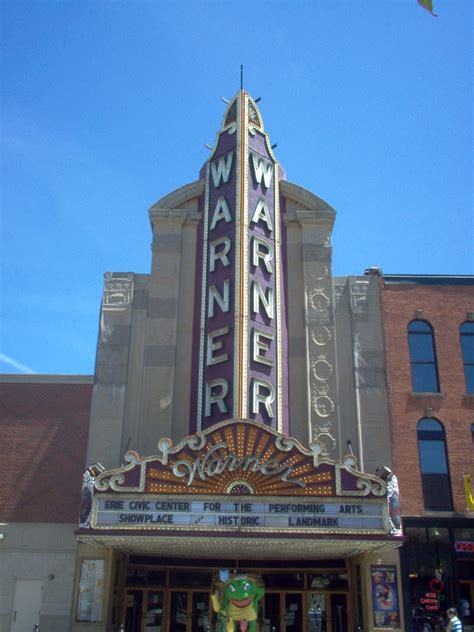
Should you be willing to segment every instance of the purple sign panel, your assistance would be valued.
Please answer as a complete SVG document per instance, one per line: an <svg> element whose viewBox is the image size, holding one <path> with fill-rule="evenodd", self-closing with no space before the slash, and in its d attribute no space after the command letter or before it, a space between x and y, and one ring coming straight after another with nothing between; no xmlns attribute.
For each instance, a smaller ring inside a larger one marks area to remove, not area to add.
<svg viewBox="0 0 474 632"><path fill-rule="evenodd" d="M204 428L233 416L234 343L235 283L236 256L235 252L236 234L236 190L237 152L233 133L234 144L229 147L229 142L220 142L214 155L207 168L206 205L204 223L204 236L202 270L202 285L200 341L199 391L200 395L199 411L202 422L201 427Z"/></svg>
<svg viewBox="0 0 474 632"><path fill-rule="evenodd" d="M280 276L279 262L280 260L279 217L277 213L278 177L277 165L267 148L264 135L257 131L249 135L248 168L248 217L247 221L248 275L247 295L248 305L248 346L249 368L247 377L248 393L248 418L270 425L277 429L281 429L281 395L278 387L281 364L280 352L281 344L278 326L281 297L279 280Z"/></svg>

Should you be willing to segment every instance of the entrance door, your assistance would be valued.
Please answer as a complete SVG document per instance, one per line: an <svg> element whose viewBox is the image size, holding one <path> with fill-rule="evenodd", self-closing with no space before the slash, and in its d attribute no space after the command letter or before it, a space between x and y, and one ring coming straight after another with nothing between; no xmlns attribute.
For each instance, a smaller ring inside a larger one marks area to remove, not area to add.
<svg viewBox="0 0 474 632"><path fill-rule="evenodd" d="M264 599L262 632L348 632L347 593L313 592L306 593L293 591L291 592L266 592Z"/></svg>
<svg viewBox="0 0 474 632"><path fill-rule="evenodd" d="M188 632L188 624L189 614L188 610L189 606L188 591L170 591L170 598L169 621L169 631L178 632Z"/></svg>
<svg viewBox="0 0 474 632"><path fill-rule="evenodd" d="M209 592L204 591L186 590L140 589L127 589L125 616L125 632L209 632L211 628L210 611L210 601Z"/></svg>
<svg viewBox="0 0 474 632"><path fill-rule="evenodd" d="M465 626L474 624L474 580L460 580L459 584L460 606L461 604L460 616Z"/></svg>
<svg viewBox="0 0 474 632"><path fill-rule="evenodd" d="M280 593L275 593L267 592L264 596L264 605L263 628L263 632L281 632L281 624L280 601Z"/></svg>
<svg viewBox="0 0 474 632"><path fill-rule="evenodd" d="M164 610L163 606L164 600L164 590L149 589L145 590L139 589L129 589L126 596L125 629L128 632L164 632Z"/></svg>
<svg viewBox="0 0 474 632"><path fill-rule="evenodd" d="M264 597L263 608L263 624L262 628L263 632L301 632L305 629L304 592L266 592Z"/></svg>
<svg viewBox="0 0 474 632"><path fill-rule="evenodd" d="M129 632L141 632L142 626L142 616L144 591L140 590L128 590L126 596L125 628Z"/></svg>
<svg viewBox="0 0 474 632"><path fill-rule="evenodd" d="M144 619L142 629L143 632L163 632L164 604L164 592L161 590L146 590L146 601L144 601Z"/></svg>
<svg viewBox="0 0 474 632"><path fill-rule="evenodd" d="M190 594L192 594L191 628L191 632L209 632L211 623L210 618L209 592L201 592L195 591Z"/></svg>
<svg viewBox="0 0 474 632"><path fill-rule="evenodd" d="M332 626L332 632L347 632L348 628L347 595L334 593L330 595L331 614Z"/></svg>
<svg viewBox="0 0 474 632"><path fill-rule="evenodd" d="M170 590L169 623L169 628L167 632L207 632L211 630L210 596L208 591L186 590L181 591L177 590Z"/></svg>
<svg viewBox="0 0 474 632"><path fill-rule="evenodd" d="M300 632L303 628L304 613L303 608L303 593L286 593L284 597L284 632Z"/></svg>
<svg viewBox="0 0 474 632"><path fill-rule="evenodd" d="M43 581L31 579L17 579L15 583L14 601L12 617L10 629L11 632L28 632L34 630L34 626L40 623L40 618L42 599Z"/></svg>

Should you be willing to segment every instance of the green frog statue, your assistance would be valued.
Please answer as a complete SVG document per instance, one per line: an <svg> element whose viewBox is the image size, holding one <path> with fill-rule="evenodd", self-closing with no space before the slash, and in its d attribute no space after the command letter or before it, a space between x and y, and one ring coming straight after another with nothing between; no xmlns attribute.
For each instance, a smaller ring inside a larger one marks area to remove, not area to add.
<svg viewBox="0 0 474 632"><path fill-rule="evenodd" d="M213 609L217 614L217 632L257 632L257 622L259 603L265 592L264 588L255 577L248 575L234 575L218 583L214 592L211 596Z"/></svg>

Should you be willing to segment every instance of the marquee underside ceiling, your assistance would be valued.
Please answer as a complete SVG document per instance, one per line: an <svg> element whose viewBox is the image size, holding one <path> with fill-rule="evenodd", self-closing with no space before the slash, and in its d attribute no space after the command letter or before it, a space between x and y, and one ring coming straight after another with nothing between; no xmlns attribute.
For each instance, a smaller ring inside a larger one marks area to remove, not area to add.
<svg viewBox="0 0 474 632"><path fill-rule="evenodd" d="M373 553L401 546L402 542L398 539L373 540L369 539L355 539L275 538L201 537L134 535L129 536L115 535L81 535L77 537L81 542L95 546L115 548L133 554L153 554L157 555L196 558L205 557L251 559L310 559L348 558L364 553Z"/></svg>

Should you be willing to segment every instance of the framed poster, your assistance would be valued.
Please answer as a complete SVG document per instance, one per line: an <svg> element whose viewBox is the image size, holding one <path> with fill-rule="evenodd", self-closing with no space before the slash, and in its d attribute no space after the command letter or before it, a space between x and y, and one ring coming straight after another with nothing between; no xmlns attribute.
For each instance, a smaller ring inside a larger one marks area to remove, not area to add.
<svg viewBox="0 0 474 632"><path fill-rule="evenodd" d="M371 565L370 570L371 583L372 605L375 628L400 628L400 621L398 591L397 584L396 569L395 565Z"/></svg>
<svg viewBox="0 0 474 632"><path fill-rule="evenodd" d="M76 621L88 623L93 622L98 622L102 620L102 613L104 590L104 579L105 573L104 564L104 560L87 559L82 560L76 616Z"/></svg>

